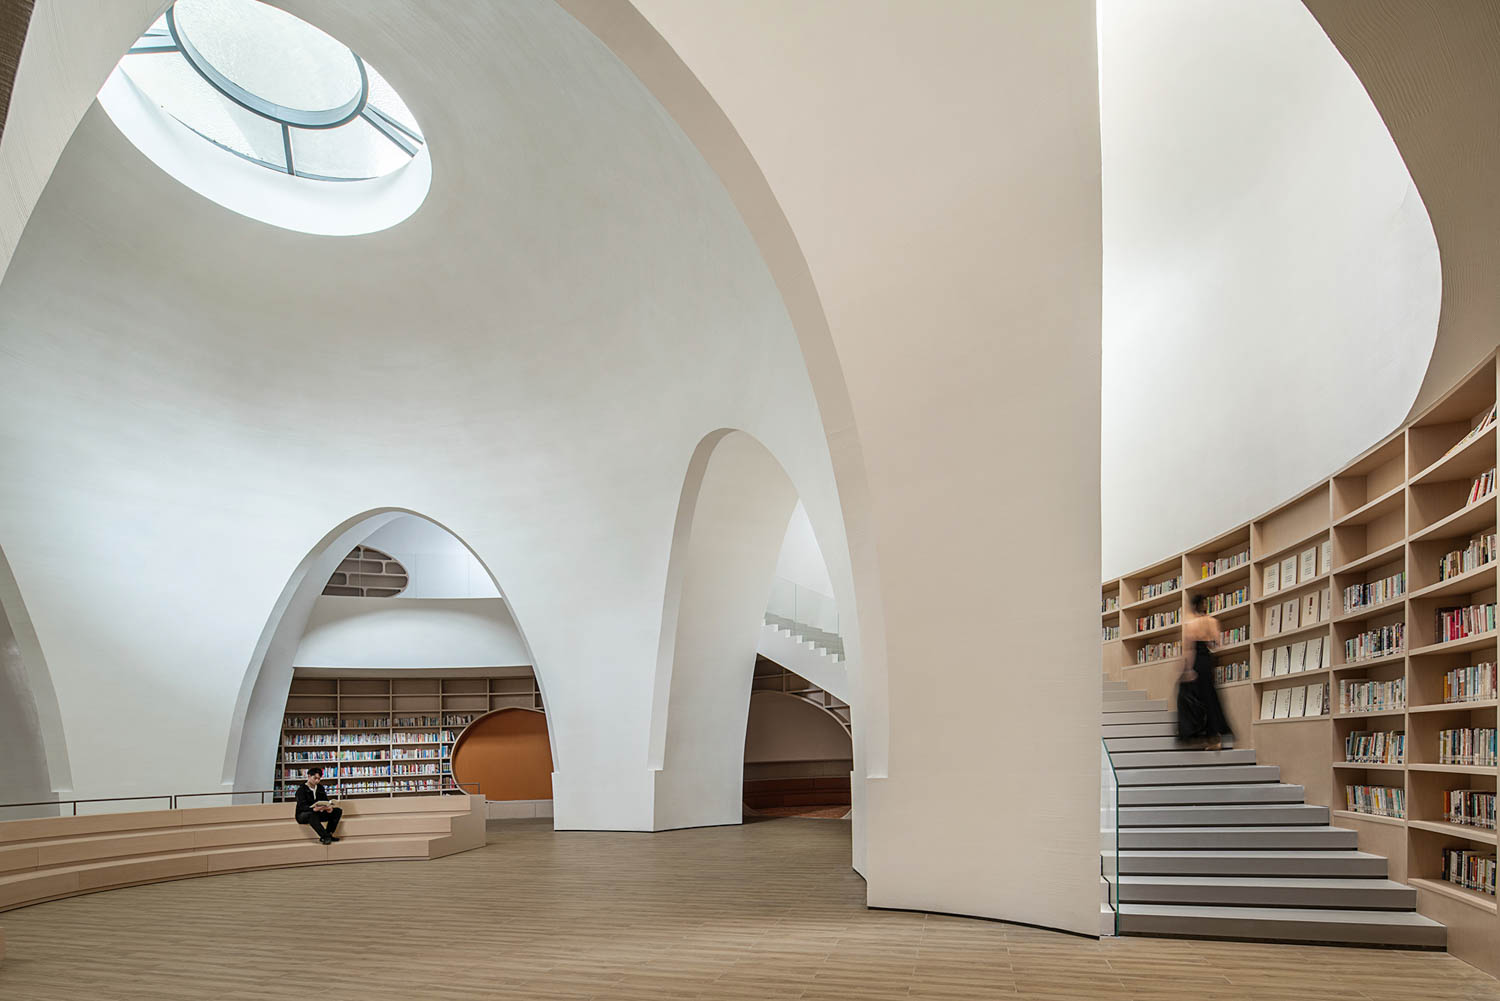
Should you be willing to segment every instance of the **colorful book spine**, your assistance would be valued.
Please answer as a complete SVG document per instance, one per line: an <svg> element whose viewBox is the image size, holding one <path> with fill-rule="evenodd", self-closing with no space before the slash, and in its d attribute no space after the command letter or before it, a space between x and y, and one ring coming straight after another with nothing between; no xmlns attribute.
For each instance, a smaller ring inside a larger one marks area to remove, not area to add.
<svg viewBox="0 0 1500 1001"><path fill-rule="evenodd" d="M1492 830L1496 829L1496 793L1484 790L1456 789L1443 791L1445 819L1451 824Z"/></svg>
<svg viewBox="0 0 1500 1001"><path fill-rule="evenodd" d="M1154 583L1142 585L1139 591L1138 600L1146 600L1167 594L1179 589L1181 585L1181 576Z"/></svg>
<svg viewBox="0 0 1500 1001"><path fill-rule="evenodd" d="M1211 614L1217 614L1245 604L1249 601L1249 589L1246 585L1239 588L1214 594L1207 599L1207 611Z"/></svg>
<svg viewBox="0 0 1500 1001"><path fill-rule="evenodd" d="M1496 469L1493 468L1487 472L1480 475L1473 480L1467 503L1471 505L1489 496L1494 491L1496 480Z"/></svg>
<svg viewBox="0 0 1500 1001"><path fill-rule="evenodd" d="M1181 608L1172 610L1154 613L1142 616L1136 618L1136 630L1140 633L1177 624L1181 622Z"/></svg>
<svg viewBox="0 0 1500 1001"><path fill-rule="evenodd" d="M1222 557L1212 561L1205 561L1200 564L1200 579L1205 579L1209 577L1224 573L1250 562L1250 553L1248 549L1229 557Z"/></svg>
<svg viewBox="0 0 1500 1001"><path fill-rule="evenodd" d="M1496 554L1497 534L1491 533L1486 535L1478 536L1471 540L1465 549L1452 551L1443 555L1439 560L1439 581L1444 581L1478 569L1494 561Z"/></svg>
<svg viewBox="0 0 1500 1001"><path fill-rule="evenodd" d="M1346 809L1351 812L1370 815L1404 819L1405 815L1405 790L1401 788L1361 785L1346 785Z"/></svg>
<svg viewBox="0 0 1500 1001"><path fill-rule="evenodd" d="M1136 651L1136 664L1142 664L1179 657L1182 653L1181 641L1172 641L1145 645Z"/></svg>
<svg viewBox="0 0 1500 1001"><path fill-rule="evenodd" d="M1349 734L1345 739L1346 761L1352 763L1379 764L1405 764L1405 731L1370 732L1357 731Z"/></svg>
<svg viewBox="0 0 1500 1001"><path fill-rule="evenodd" d="M1445 848L1443 852L1442 879L1467 889L1495 896L1497 867L1495 853L1463 848Z"/></svg>
<svg viewBox="0 0 1500 1001"><path fill-rule="evenodd" d="M1437 609L1436 617L1435 643L1449 642L1494 630L1496 626L1496 603L1488 603L1461 607L1449 607Z"/></svg>
<svg viewBox="0 0 1500 1001"><path fill-rule="evenodd" d="M1456 728L1438 731L1440 764L1494 767L1497 763L1496 728Z"/></svg>
<svg viewBox="0 0 1500 1001"><path fill-rule="evenodd" d="M1406 680L1402 678L1389 681L1369 681L1361 679L1340 679L1339 684L1339 704L1341 713L1382 711L1406 708Z"/></svg>
<svg viewBox="0 0 1500 1001"><path fill-rule="evenodd" d="M1366 608L1377 606L1404 596L1406 592L1406 575L1403 571L1379 580L1353 585L1343 590L1343 610L1346 614Z"/></svg>
<svg viewBox="0 0 1500 1001"><path fill-rule="evenodd" d="M1103 627L1102 632L1102 641L1107 643L1119 638L1120 634L1120 627L1117 625L1108 625Z"/></svg>
<svg viewBox="0 0 1500 1001"><path fill-rule="evenodd" d="M1397 622L1369 629L1345 641L1345 663L1354 663L1400 653L1405 647L1405 623Z"/></svg>
<svg viewBox="0 0 1500 1001"><path fill-rule="evenodd" d="M1444 678L1444 702L1448 703L1477 701L1495 699L1497 695L1496 680L1496 665L1489 661L1449 671Z"/></svg>

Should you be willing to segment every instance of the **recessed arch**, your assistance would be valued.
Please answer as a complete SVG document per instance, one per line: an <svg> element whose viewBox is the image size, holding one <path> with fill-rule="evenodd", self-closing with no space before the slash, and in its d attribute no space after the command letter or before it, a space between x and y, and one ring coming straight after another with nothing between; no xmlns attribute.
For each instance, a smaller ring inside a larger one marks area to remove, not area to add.
<svg viewBox="0 0 1500 1001"><path fill-rule="evenodd" d="M490 800L501 801L553 799L551 776L554 766L544 710L511 706L493 710L478 717L458 734L453 745L453 778L461 784L477 781L480 793Z"/></svg>
<svg viewBox="0 0 1500 1001"><path fill-rule="evenodd" d="M741 822L744 742L756 648L777 559L798 495L781 463L756 438L742 431L720 428L701 439L689 462L673 530L653 698L650 751L654 780L653 827L657 829L734 824Z"/></svg>
<svg viewBox="0 0 1500 1001"><path fill-rule="evenodd" d="M283 711L292 677L293 659L312 610L330 575L349 552L379 529L402 517L416 517L437 526L462 544L488 576L500 598L505 598L504 589L484 559L456 532L443 523L420 512L404 508L390 507L368 510L343 521L314 544L292 572L268 617L241 682L226 749L222 782L227 788L244 791L270 788L270 774ZM550 704L545 679L519 621L516 625L546 703ZM554 767L560 767L561 758L549 715L548 733Z"/></svg>

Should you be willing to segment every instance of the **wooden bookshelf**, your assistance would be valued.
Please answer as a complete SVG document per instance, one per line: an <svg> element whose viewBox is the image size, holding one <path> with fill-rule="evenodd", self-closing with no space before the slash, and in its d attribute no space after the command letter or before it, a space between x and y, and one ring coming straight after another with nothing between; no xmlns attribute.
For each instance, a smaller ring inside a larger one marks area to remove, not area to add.
<svg viewBox="0 0 1500 1001"><path fill-rule="evenodd" d="M452 750L463 729L484 714L503 708L544 709L536 677L530 667L451 669L437 673L422 669L341 669L297 668L290 686L275 766L275 787L279 798L290 798L308 766L316 764L326 768L324 782L335 788L340 799L436 793L452 782Z"/></svg>
<svg viewBox="0 0 1500 1001"><path fill-rule="evenodd" d="M1248 620L1250 680L1219 686L1240 746L1254 746L1261 762L1280 766L1283 781L1305 785L1308 801L1330 807L1336 822L1359 829L1362 849L1389 855L1393 878L1409 880L1435 918L1463 927L1450 935L1453 951L1485 969L1495 966L1477 952L1500 953L1500 920L1495 897L1441 879L1444 848L1494 851L1496 830L1451 823L1444 813L1444 793L1451 790L1498 791L1500 767L1441 761L1439 738L1443 730L1498 727L1500 700L1483 696L1468 702L1445 702L1444 679L1450 671L1500 660L1500 630L1484 630L1444 642L1436 630L1439 609L1500 603L1500 560L1472 566L1440 579L1439 562L1445 554L1464 551L1472 539L1498 532L1500 505L1495 490L1470 501L1474 480L1497 466L1500 432L1493 425L1469 437L1497 401L1497 360L1493 354L1427 410L1331 476L1260 516L1179 555L1102 585L1105 592L1136 600L1141 608L1179 607L1186 622L1193 594L1212 596L1248 584L1250 605L1216 613L1225 630ZM1142 688L1137 679L1150 676L1152 697L1167 698L1181 659L1154 671L1136 670L1135 652L1158 634L1154 631L1105 645L1105 673ZM1260 720L1263 693L1312 683L1327 685L1330 713L1323 716ZM1340 712L1339 683L1399 681L1405 683L1405 706ZM1346 761L1344 740L1355 732L1404 732L1406 754L1400 763ZM1318 638L1328 650L1326 666L1289 674L1262 675L1264 652ZM1405 791L1404 819L1346 811L1345 785L1387 786ZM1271 632L1271 609L1327 589L1316 621L1299 614L1294 628ZM1375 630L1391 636L1400 625L1404 642L1378 656L1352 660L1345 644ZM1381 602L1345 608L1344 590L1359 586L1392 588L1398 574L1402 589ZM1138 602L1139 587L1180 573L1181 594ZM1248 552L1248 563L1205 574L1203 565L1233 552ZM1246 660L1247 645L1237 643L1215 653L1220 663ZM1314 572L1304 576L1302 554L1317 547ZM1296 576L1289 584L1283 577L1283 564L1296 556ZM1128 634L1137 613L1131 608L1122 615L1122 634ZM1267 587L1273 566L1277 587Z"/></svg>

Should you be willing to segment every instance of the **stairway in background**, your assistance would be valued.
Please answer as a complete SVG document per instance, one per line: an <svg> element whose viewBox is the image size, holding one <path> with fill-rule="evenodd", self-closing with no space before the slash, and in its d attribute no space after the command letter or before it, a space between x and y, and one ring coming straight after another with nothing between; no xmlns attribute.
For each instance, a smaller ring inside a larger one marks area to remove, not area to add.
<svg viewBox="0 0 1500 1001"><path fill-rule="evenodd" d="M1175 711L1120 682L1104 681L1102 735L1119 783L1117 886L1120 934L1278 940L1442 948L1447 940L1444 926L1415 912L1416 890L1388 879L1386 858L1357 851L1357 832L1330 826L1327 807L1305 804L1303 787L1280 783L1278 767L1257 764L1254 750L1195 751L1176 739Z"/></svg>
<svg viewBox="0 0 1500 1001"><path fill-rule="evenodd" d="M825 631L785 616L777 615L767 611L764 617L765 624L772 626L796 640L805 644L807 648L832 657L841 662L844 658L844 644L841 634Z"/></svg>

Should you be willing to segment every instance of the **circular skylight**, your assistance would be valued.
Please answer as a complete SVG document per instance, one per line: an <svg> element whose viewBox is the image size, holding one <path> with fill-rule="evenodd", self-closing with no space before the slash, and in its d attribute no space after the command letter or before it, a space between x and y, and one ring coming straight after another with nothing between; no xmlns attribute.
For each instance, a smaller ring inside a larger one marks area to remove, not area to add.
<svg viewBox="0 0 1500 1001"><path fill-rule="evenodd" d="M162 160L159 137L140 137L141 129L127 126L137 116L123 90L126 86L181 127L245 161L300 180L349 182L385 178L426 157L424 137L408 107L378 72L345 45L318 28L278 8L253 0L177 0L128 51L100 97L111 117L152 158L195 188L203 189Z"/></svg>

